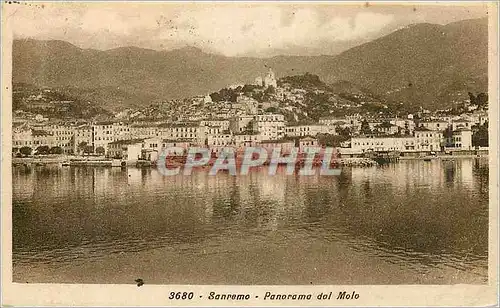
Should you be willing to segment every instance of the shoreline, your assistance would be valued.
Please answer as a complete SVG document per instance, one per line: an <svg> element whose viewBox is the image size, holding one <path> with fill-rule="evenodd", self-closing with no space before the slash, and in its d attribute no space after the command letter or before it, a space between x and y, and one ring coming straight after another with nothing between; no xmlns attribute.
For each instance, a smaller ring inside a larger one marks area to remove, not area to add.
<svg viewBox="0 0 500 308"><path fill-rule="evenodd" d="M425 160L430 158L432 160L444 160L442 159L449 160L459 159L472 158L486 158L490 156L486 154L480 155L469 154L465 154L463 155L439 155L435 156L417 157L405 156L399 157L399 160Z"/></svg>
<svg viewBox="0 0 500 308"><path fill-rule="evenodd" d="M12 158L12 166L22 166L29 167L34 164L34 165L39 166L57 164L61 165L68 164L71 166L86 166L91 167L95 166L102 167L118 167L115 165L112 166L113 159L108 159L104 157L95 157L73 156L63 155L65 156L47 157L18 157ZM442 155L430 156L398 156L395 161L389 163L396 163L399 161L422 160L433 160L450 161L458 159L477 158L488 158L489 154L482 154L476 155L472 154L452 155ZM333 165L346 166L370 166L377 165L376 161L370 158L364 157L340 157L332 159L331 164ZM127 167L131 167L131 166L139 168L155 166L153 165L155 164L144 160L139 160L135 161L127 161ZM312 166L321 166L323 160L315 160ZM302 166L304 161L303 159L297 159L296 165ZM210 161L206 166L212 166L214 161ZM144 165L145 161L149 164Z"/></svg>

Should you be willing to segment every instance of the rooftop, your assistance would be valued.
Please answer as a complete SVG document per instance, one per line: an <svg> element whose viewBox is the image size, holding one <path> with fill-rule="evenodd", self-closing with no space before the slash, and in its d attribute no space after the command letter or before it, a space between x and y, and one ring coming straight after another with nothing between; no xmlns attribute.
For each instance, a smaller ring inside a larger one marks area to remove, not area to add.
<svg viewBox="0 0 500 308"><path fill-rule="evenodd" d="M33 129L32 131L32 135L35 136L51 136L52 134L44 130L37 130Z"/></svg>
<svg viewBox="0 0 500 308"><path fill-rule="evenodd" d="M159 125L159 127L167 128L184 127L198 127L200 126L200 122L183 122L181 123L164 123Z"/></svg>
<svg viewBox="0 0 500 308"><path fill-rule="evenodd" d="M166 143L170 143L187 142L191 142L192 140L193 139L183 138L180 138L176 139L163 139L162 142Z"/></svg>
<svg viewBox="0 0 500 308"><path fill-rule="evenodd" d="M244 132L239 132L232 134L236 136L239 135L259 135L260 133L256 131L242 131Z"/></svg>
<svg viewBox="0 0 500 308"><path fill-rule="evenodd" d="M374 139L391 138L397 139L406 138L413 138L413 136L411 135L392 135L382 134L380 135L363 135L352 137L351 140L354 139Z"/></svg>
<svg viewBox="0 0 500 308"><path fill-rule="evenodd" d="M431 131L431 130L425 127L421 126L419 127L417 127L413 130L418 131Z"/></svg>

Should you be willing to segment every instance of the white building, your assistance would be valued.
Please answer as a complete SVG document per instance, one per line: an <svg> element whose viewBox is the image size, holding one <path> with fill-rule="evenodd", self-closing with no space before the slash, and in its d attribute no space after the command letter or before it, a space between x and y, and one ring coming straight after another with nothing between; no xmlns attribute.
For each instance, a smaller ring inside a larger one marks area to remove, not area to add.
<svg viewBox="0 0 500 308"><path fill-rule="evenodd" d="M218 134L211 134L207 135L207 144L209 148L217 148L235 145L233 143L233 137L231 133L229 132L222 133Z"/></svg>
<svg viewBox="0 0 500 308"><path fill-rule="evenodd" d="M277 81L274 73L270 67L269 70L267 74L264 79L264 85L265 87L269 87L271 86L275 88L277 88Z"/></svg>
<svg viewBox="0 0 500 308"><path fill-rule="evenodd" d="M238 132L253 130L253 124L255 116L251 115L238 115L240 116L233 117L230 121L230 130L235 133Z"/></svg>
<svg viewBox="0 0 500 308"><path fill-rule="evenodd" d="M390 119L389 122L390 123L400 128L400 130L403 134L407 134L409 135L413 134L415 127L415 123L412 119L408 119L392 118L394 119Z"/></svg>
<svg viewBox="0 0 500 308"><path fill-rule="evenodd" d="M377 132L382 134L391 135L397 134L401 128L389 122L383 122L380 124L375 126L373 129Z"/></svg>
<svg viewBox="0 0 500 308"><path fill-rule="evenodd" d="M203 145L207 137L206 132L208 128L213 126L200 126L200 123L196 122L185 122L183 123L169 124L160 126L156 135L164 139L169 139L173 140L182 139L188 140L194 144ZM221 121L219 124L225 122Z"/></svg>
<svg viewBox="0 0 500 308"><path fill-rule="evenodd" d="M418 151L428 152L437 151L441 151L443 143L443 134L441 131L431 130L424 127L417 127L415 130L415 150Z"/></svg>
<svg viewBox="0 0 500 308"><path fill-rule="evenodd" d="M299 150L300 152L304 151L305 148L312 147L318 147L319 145L318 139L314 138L307 136L309 137L301 138L299 141Z"/></svg>
<svg viewBox="0 0 500 308"><path fill-rule="evenodd" d="M295 142L293 141L285 140L281 139L283 140L262 140L260 146L263 148L267 151L269 155L272 153L275 148L280 148L281 150L281 155L285 154L289 154L295 147Z"/></svg>
<svg viewBox="0 0 500 308"><path fill-rule="evenodd" d="M327 125L331 126L331 125L340 127L345 128L349 128L354 132L359 131L361 126L362 120L360 116L356 114L357 115L350 115L343 117L328 117L320 118L319 120L319 124Z"/></svg>
<svg viewBox="0 0 500 308"><path fill-rule="evenodd" d="M130 138L143 138L143 139L147 138L151 138L157 136L159 132L159 128L157 124L151 123L138 123L130 125L129 129L130 133Z"/></svg>
<svg viewBox="0 0 500 308"><path fill-rule="evenodd" d="M351 148L353 153L362 153L374 151L377 152L389 152L393 151L402 152L414 151L416 142L414 137L383 137L367 136L365 137L353 137L351 140Z"/></svg>
<svg viewBox="0 0 500 308"><path fill-rule="evenodd" d="M12 146L16 148L27 147L33 148L33 141L32 130L28 128L22 127L19 128L17 128L13 129L12 138Z"/></svg>
<svg viewBox="0 0 500 308"><path fill-rule="evenodd" d="M454 131L459 129L462 128L470 129L471 127L474 123L473 123L468 120L463 118L459 118L452 121L452 130Z"/></svg>
<svg viewBox="0 0 500 308"><path fill-rule="evenodd" d="M237 98L237 104L240 104L243 108L244 112L249 115L257 114L258 108L258 101L250 97L243 95L239 95Z"/></svg>
<svg viewBox="0 0 500 308"><path fill-rule="evenodd" d="M120 140L107 143L107 154L106 156L110 158L121 159L128 162L135 162L142 158L142 151L144 139L133 139L129 140Z"/></svg>
<svg viewBox="0 0 500 308"><path fill-rule="evenodd" d="M448 128L449 124L447 121L439 120L423 120L425 121L420 121L418 124L419 127L424 127L429 130L436 131L443 131Z"/></svg>
<svg viewBox="0 0 500 308"><path fill-rule="evenodd" d="M233 143L235 147L241 149L245 147L255 147L259 145L262 140L261 134L257 132L245 132L241 133L235 133L233 136Z"/></svg>
<svg viewBox="0 0 500 308"><path fill-rule="evenodd" d="M124 140L131 139L133 138L128 124L123 122L114 122L112 127L113 131L114 140Z"/></svg>
<svg viewBox="0 0 500 308"><path fill-rule="evenodd" d="M92 142L95 152L98 148L102 148L106 152L108 148L108 144L114 141L113 122L99 122L101 123L96 123L92 125L93 137L93 142Z"/></svg>
<svg viewBox="0 0 500 308"><path fill-rule="evenodd" d="M262 136L262 140L272 140L283 139L285 132L285 123L284 116L280 114L265 114L261 115L255 115L254 129L252 130L260 132Z"/></svg>
<svg viewBox="0 0 500 308"><path fill-rule="evenodd" d="M203 120L200 122L200 126L209 127L219 127L223 130L229 130L230 124L230 120L224 119L210 119L208 120Z"/></svg>
<svg viewBox="0 0 500 308"><path fill-rule="evenodd" d="M446 146L447 150L471 150L473 149L472 142L472 132L470 129L466 128L459 128L446 137Z"/></svg>
<svg viewBox="0 0 500 308"><path fill-rule="evenodd" d="M303 125L285 126L285 135L290 137L294 137L315 136L318 134L327 134L336 135L336 126L332 125L310 124L312 125Z"/></svg>
<svg viewBox="0 0 500 308"><path fill-rule="evenodd" d="M73 143L74 135L74 128L68 125L58 124L49 124L41 127L41 129L50 133L55 137L55 142L54 146L62 148L64 154L72 154L74 149Z"/></svg>
<svg viewBox="0 0 500 308"><path fill-rule="evenodd" d="M73 143L73 147L74 153L82 152L81 151L80 144L84 143L88 146L92 147L93 145L93 131L92 126L86 125L82 125L80 126L75 128L74 135Z"/></svg>

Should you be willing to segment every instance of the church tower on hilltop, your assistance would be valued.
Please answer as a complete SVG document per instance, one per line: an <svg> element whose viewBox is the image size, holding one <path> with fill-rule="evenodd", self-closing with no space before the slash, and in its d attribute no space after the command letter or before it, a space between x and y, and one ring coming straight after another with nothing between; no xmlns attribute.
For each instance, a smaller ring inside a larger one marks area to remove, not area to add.
<svg viewBox="0 0 500 308"><path fill-rule="evenodd" d="M269 70L267 74L264 79L264 85L266 88L270 86L272 86L275 88L277 88L277 81L275 77L275 75L271 68L269 68Z"/></svg>

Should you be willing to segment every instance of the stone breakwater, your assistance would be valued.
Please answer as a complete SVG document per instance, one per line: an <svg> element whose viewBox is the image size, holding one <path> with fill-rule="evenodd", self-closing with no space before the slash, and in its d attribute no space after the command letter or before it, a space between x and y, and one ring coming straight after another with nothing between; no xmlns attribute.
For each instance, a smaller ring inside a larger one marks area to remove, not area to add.
<svg viewBox="0 0 500 308"><path fill-rule="evenodd" d="M358 166L362 167L366 167L373 166L377 164L377 162L372 159L368 158L340 158L334 161L340 166L354 166L358 167Z"/></svg>
<svg viewBox="0 0 500 308"><path fill-rule="evenodd" d="M63 155L62 156L46 157L13 158L12 161L13 166L38 166L54 164L64 165L64 163L68 163L68 165L77 166L112 166L112 160L101 157L82 157ZM377 162L369 158L335 158L331 160L331 166L336 167L348 166L361 167L368 167L377 165ZM156 162L142 161L138 161L131 164L125 164L129 167L132 166L136 166L141 168L146 167L152 167L156 166ZM186 157L178 157L173 159L173 165L178 166L184 164ZM322 165L322 159L313 160L313 166L318 167ZM207 166L212 166L216 159L213 159L208 162ZM297 162L297 166L303 165L304 161L299 159ZM263 164L268 165L269 161Z"/></svg>

